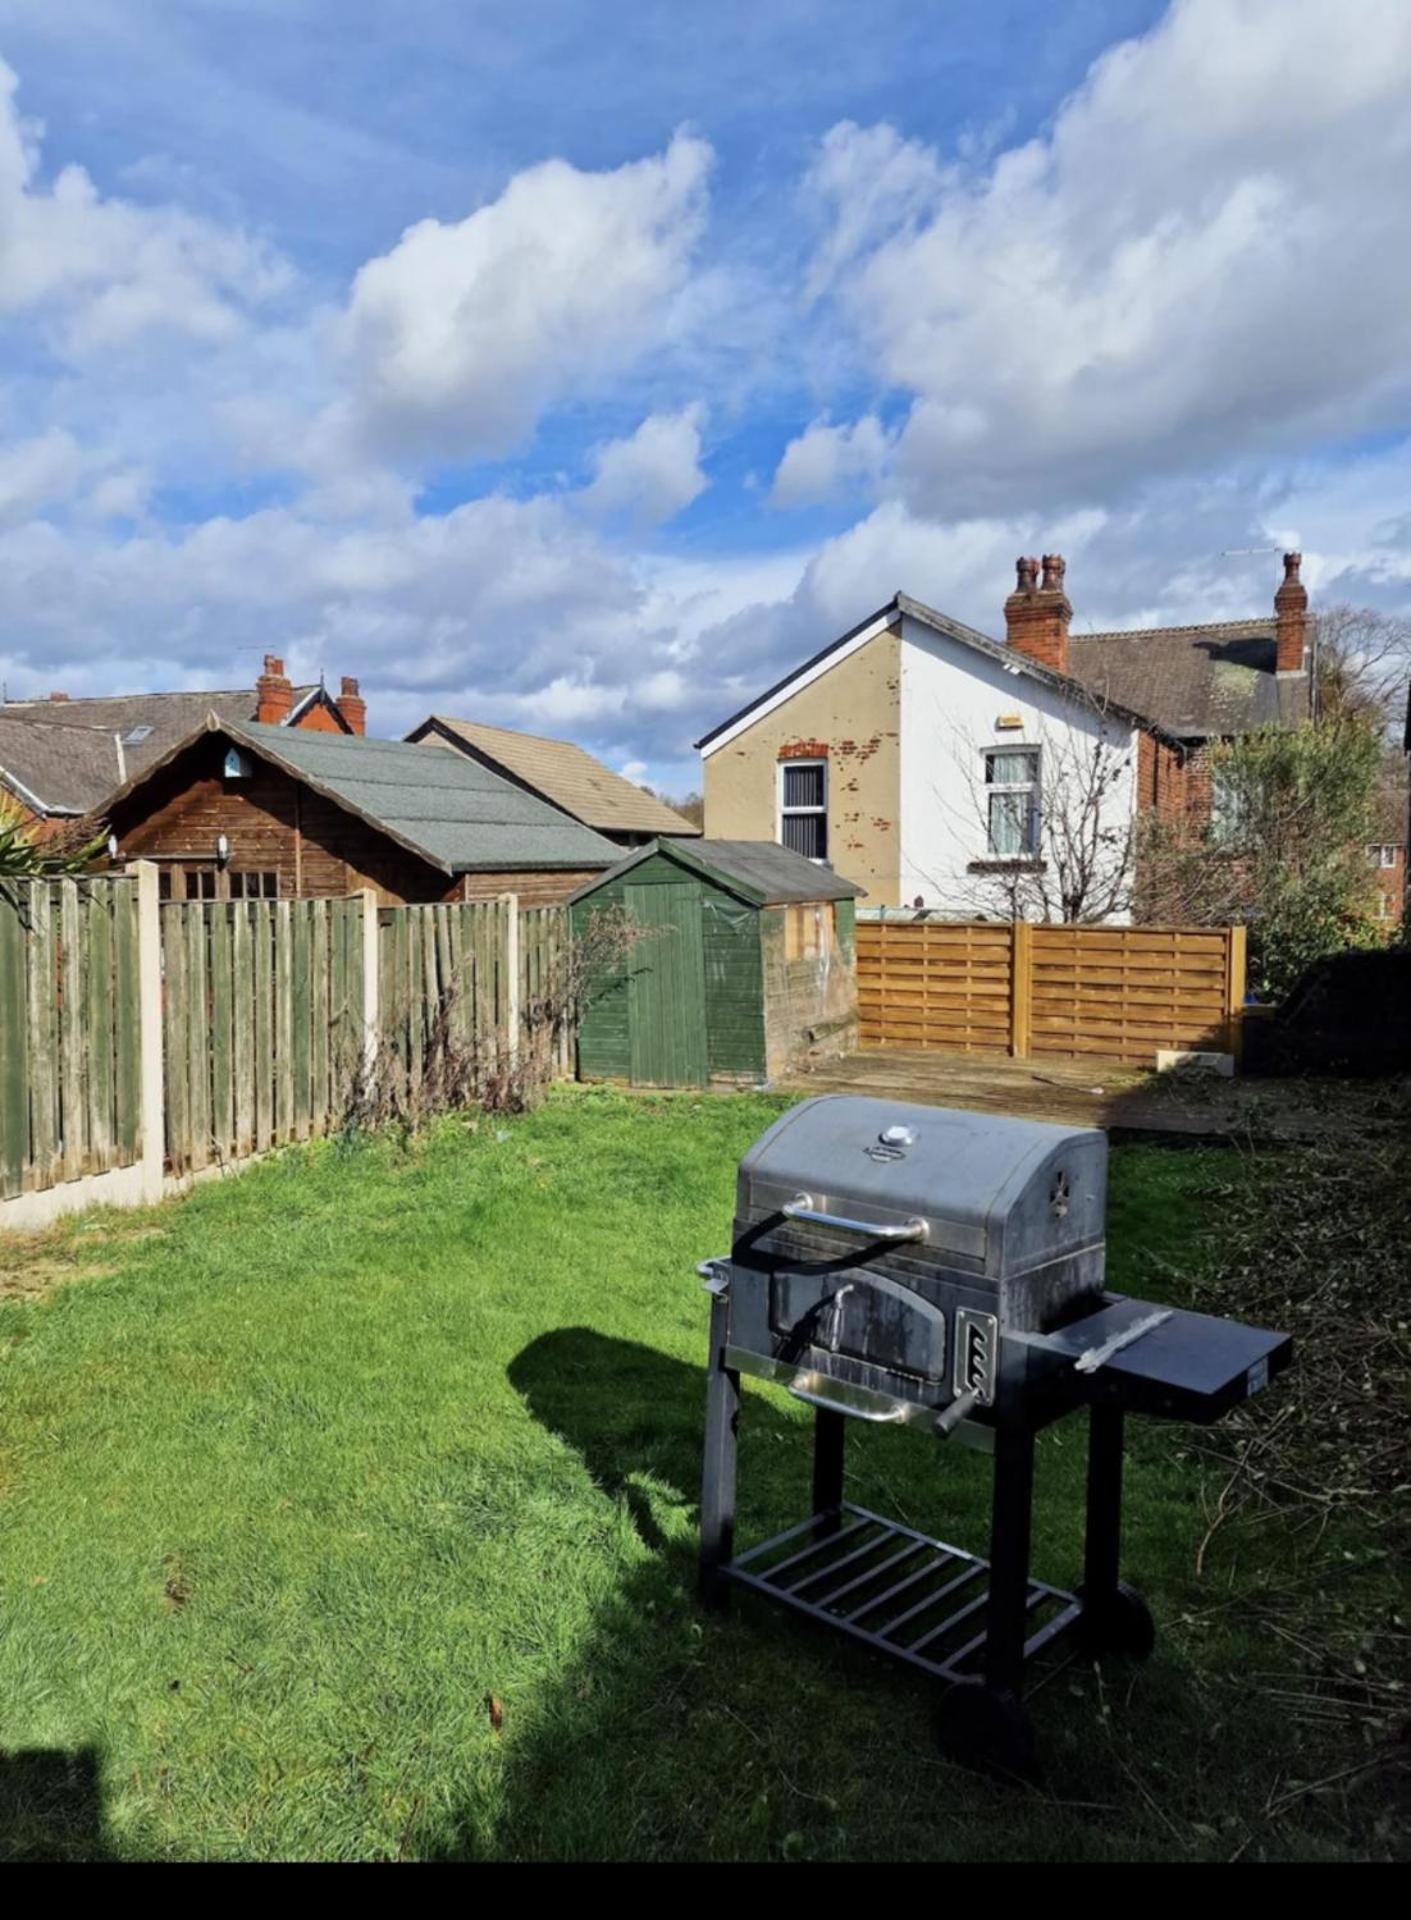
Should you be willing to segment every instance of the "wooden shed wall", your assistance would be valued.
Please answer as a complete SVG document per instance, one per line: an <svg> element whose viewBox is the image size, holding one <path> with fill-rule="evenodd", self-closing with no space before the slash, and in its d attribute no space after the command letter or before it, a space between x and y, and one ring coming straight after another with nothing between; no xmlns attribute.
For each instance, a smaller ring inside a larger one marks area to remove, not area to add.
<svg viewBox="0 0 1411 1920"><path fill-rule="evenodd" d="M755 1080L766 1072L758 910L700 877L706 998L707 1068L712 1077ZM579 1072L584 1078L630 1078L631 1057L627 969L600 984L582 1015L579 1032ZM626 906L628 885L681 884L697 877L659 853L596 891L572 908L573 932L580 935L593 911Z"/></svg>

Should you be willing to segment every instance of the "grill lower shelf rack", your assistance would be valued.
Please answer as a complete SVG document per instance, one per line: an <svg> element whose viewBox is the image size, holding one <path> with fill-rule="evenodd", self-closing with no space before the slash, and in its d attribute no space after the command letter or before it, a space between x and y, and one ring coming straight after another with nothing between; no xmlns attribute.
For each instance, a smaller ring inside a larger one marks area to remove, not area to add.
<svg viewBox="0 0 1411 1920"><path fill-rule="evenodd" d="M838 1510L818 1513L736 1556L721 1570L731 1581L764 1594L934 1678L949 1682L980 1677L986 1640L985 1617L989 1594L989 1562L846 1501ZM1081 1617L1082 1603L1070 1593L1031 1579L1025 1605L1034 1625L1023 1646L1026 1662L1046 1649Z"/></svg>

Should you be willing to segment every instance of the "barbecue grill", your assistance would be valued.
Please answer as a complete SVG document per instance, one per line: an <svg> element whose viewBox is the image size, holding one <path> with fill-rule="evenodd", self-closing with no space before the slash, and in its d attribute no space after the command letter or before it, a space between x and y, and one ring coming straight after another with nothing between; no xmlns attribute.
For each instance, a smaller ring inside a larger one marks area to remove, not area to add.
<svg viewBox="0 0 1411 1920"><path fill-rule="evenodd" d="M1004 1773L1032 1775L1038 1760L1022 1697L1025 1667L1069 1634L1091 1653L1148 1654L1154 1633L1145 1604L1118 1576L1125 1415L1136 1412L1207 1424L1266 1385L1292 1358L1289 1336L1119 1296L1104 1289L1107 1146L1102 1132L837 1095L802 1102L768 1129L740 1162L732 1253L700 1267L712 1302L701 1526L701 1590L706 1603L720 1608L735 1585L762 1592L944 1684L937 1726L943 1745L959 1757ZM940 1440L959 1439L993 1456L993 1503L988 1561L844 1500L844 1435L848 1419L913 1427ZM814 1410L813 1510L796 1525L739 1553L733 1548L740 1375L773 1379ZM1070 1592L1030 1578L1034 1437L1045 1425L1084 1406L1090 1419L1083 1583Z"/></svg>

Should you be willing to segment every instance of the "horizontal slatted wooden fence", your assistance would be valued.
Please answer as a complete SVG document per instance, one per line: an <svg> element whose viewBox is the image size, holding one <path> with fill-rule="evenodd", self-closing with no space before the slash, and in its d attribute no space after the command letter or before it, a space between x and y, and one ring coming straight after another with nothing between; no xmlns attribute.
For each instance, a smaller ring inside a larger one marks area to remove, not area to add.
<svg viewBox="0 0 1411 1920"><path fill-rule="evenodd" d="M1235 981L1234 929L1033 927L1028 1051L1035 1057L1080 1057L1088 1054L1136 1065L1152 1065L1158 1049L1234 1051L1233 1029L1244 995L1242 952Z"/></svg>
<svg viewBox="0 0 1411 1920"><path fill-rule="evenodd" d="M106 878L0 882L0 1200L136 1163L142 1150L137 972L137 902L134 882Z"/></svg>
<svg viewBox="0 0 1411 1920"><path fill-rule="evenodd" d="M1004 924L860 921L856 928L860 1037L864 1045L956 1051L1008 1052L1010 1044L1014 954L1010 928Z"/></svg>
<svg viewBox="0 0 1411 1920"><path fill-rule="evenodd" d="M1013 1057L1104 1058L1150 1068L1161 1049L1237 1051L1245 972L1244 929L1137 928L914 921L858 921L857 937L860 1037L864 1046L1005 1054Z"/></svg>

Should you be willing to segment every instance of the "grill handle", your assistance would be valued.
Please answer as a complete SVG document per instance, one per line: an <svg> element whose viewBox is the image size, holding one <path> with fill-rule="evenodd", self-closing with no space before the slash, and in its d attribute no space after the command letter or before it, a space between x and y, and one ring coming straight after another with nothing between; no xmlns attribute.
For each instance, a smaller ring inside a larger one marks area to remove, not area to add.
<svg viewBox="0 0 1411 1920"><path fill-rule="evenodd" d="M830 1213L816 1209L811 1194L800 1193L780 1211L785 1218L809 1223L860 1236L874 1243L902 1244L925 1241L928 1236L928 1224L923 1218L915 1217L905 1223L885 1225Z"/></svg>
<svg viewBox="0 0 1411 1920"><path fill-rule="evenodd" d="M879 1410L863 1409L856 1405L805 1390L797 1385L790 1384L787 1389L791 1396L816 1408L877 1424L899 1423L905 1419L906 1409L901 1406Z"/></svg>

